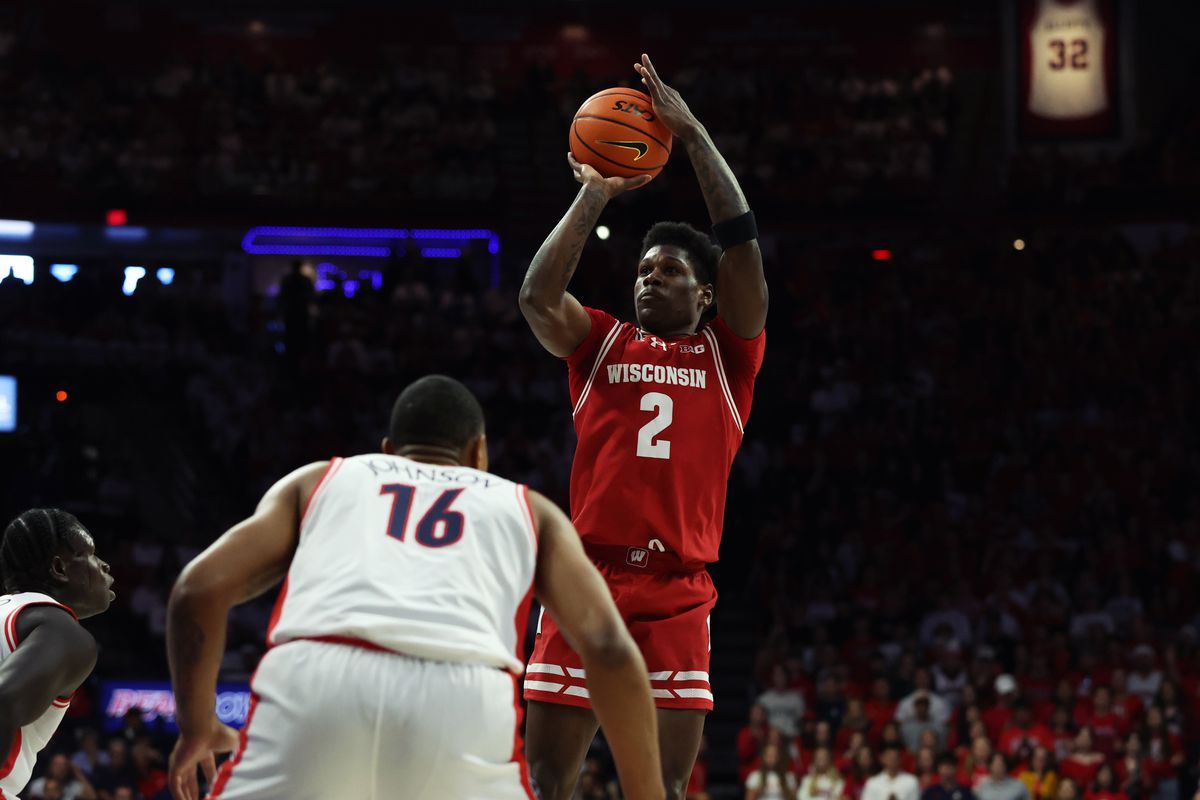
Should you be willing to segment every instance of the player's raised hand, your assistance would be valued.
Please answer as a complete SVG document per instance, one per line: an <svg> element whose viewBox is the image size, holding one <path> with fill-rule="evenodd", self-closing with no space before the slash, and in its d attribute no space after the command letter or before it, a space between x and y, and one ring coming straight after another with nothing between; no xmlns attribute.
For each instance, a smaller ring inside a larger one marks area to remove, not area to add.
<svg viewBox="0 0 1200 800"><path fill-rule="evenodd" d="M239 735L237 731L219 722L214 716L207 731L197 734L180 734L169 760L169 787L174 800L201 800L196 770L199 766L203 771L210 789L216 775L215 754L231 752L239 747Z"/></svg>
<svg viewBox="0 0 1200 800"><path fill-rule="evenodd" d="M596 186L604 190L610 198L623 192L643 186L651 180L651 176L643 175L631 178L619 177L612 177L606 178L591 166L577 161L572 154L568 153L568 161L573 171L575 179L582 184Z"/></svg>
<svg viewBox="0 0 1200 800"><path fill-rule="evenodd" d="M642 81L651 97L654 112L676 137L683 139L700 126L698 121L677 90L665 84L659 76L648 55L643 52L640 63L634 63L634 68L641 77Z"/></svg>

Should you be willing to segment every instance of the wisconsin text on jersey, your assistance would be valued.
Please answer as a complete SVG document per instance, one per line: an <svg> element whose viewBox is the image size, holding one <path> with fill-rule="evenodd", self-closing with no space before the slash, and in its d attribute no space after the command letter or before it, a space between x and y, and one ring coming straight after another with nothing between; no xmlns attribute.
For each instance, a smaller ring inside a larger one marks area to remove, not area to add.
<svg viewBox="0 0 1200 800"><path fill-rule="evenodd" d="M451 483L473 485L489 488L496 482L483 473L459 468L447 469L413 463L406 463L397 459L380 459L367 459L361 462L371 470L374 476L385 474L398 475L412 481L425 481L437 483Z"/></svg>
<svg viewBox="0 0 1200 800"><path fill-rule="evenodd" d="M608 380L610 384L625 383L654 383L668 385L674 385L704 389L707 384L707 371L702 369L675 367L659 365L619 363L607 366Z"/></svg>

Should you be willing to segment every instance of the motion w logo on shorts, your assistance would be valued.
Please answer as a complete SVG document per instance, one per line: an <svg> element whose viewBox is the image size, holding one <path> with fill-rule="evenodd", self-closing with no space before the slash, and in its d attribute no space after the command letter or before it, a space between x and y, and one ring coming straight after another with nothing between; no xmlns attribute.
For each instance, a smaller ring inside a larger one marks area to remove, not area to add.
<svg viewBox="0 0 1200 800"><path fill-rule="evenodd" d="M636 547L630 547L627 553L627 565L643 568L647 566L649 559L649 553L647 549Z"/></svg>

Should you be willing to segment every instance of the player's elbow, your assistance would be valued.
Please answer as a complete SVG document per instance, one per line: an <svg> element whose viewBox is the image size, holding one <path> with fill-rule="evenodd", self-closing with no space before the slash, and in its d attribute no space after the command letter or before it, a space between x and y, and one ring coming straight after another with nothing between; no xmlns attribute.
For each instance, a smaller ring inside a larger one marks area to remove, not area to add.
<svg viewBox="0 0 1200 800"><path fill-rule="evenodd" d="M168 602L168 614L187 613L192 610L218 604L222 598L220 582L210 575L203 559L197 559L183 569L171 591Z"/></svg>
<svg viewBox="0 0 1200 800"><path fill-rule="evenodd" d="M518 298L519 307L523 315L531 323L547 316L551 306L544 294L539 291L527 280L521 287Z"/></svg>

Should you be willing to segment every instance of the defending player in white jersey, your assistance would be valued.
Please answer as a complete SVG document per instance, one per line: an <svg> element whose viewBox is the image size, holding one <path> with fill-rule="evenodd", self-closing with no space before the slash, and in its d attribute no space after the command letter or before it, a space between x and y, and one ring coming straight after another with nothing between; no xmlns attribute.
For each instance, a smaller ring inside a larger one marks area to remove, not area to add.
<svg viewBox="0 0 1200 800"><path fill-rule="evenodd" d="M72 515L62 510L38 508L24 512L8 525L0 542L0 574L6 594L0 595L0 732L0 799L15 800L30 778L37 753L46 745L65 715L72 694L91 672L97 657L97 643L77 620L105 612L115 596L108 564L98 558L90 532Z"/></svg>
<svg viewBox="0 0 1200 800"><path fill-rule="evenodd" d="M521 648L532 595L549 609L585 662L588 692L609 738L627 799L663 798L655 716L645 664L568 519L551 502L524 487L488 473L482 408L462 383L431 375L410 385L397 399L382 453L317 463L297 470L268 490L253 516L233 528L185 569L173 590L168 609L168 648L181 735L171 759L171 790L177 799L198 797L197 765L214 781L211 797L233 800L532 798L522 750L517 677L523 669ZM270 647L251 682L252 706L241 737L215 718L215 689L229 609L266 591L287 575L267 634ZM213 753L237 750L216 775Z"/></svg>

